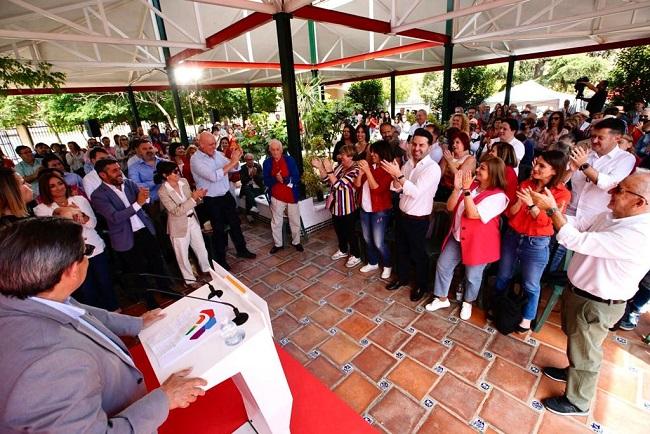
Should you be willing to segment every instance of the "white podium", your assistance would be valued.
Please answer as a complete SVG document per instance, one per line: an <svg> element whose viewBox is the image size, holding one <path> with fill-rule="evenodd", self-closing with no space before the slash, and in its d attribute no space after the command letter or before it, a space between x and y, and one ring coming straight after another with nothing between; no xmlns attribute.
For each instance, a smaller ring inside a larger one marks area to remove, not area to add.
<svg viewBox="0 0 650 434"><path fill-rule="evenodd" d="M157 379L161 384L173 373L186 368L192 368L191 376L201 377L208 382L206 390L232 377L242 396L248 416L258 433L289 433L293 399L272 338L272 328L267 305L265 301L213 261L212 282L213 287L224 292L221 298L214 297L213 300L231 303L241 311L249 314L249 320L237 328L245 331L245 339L236 346L227 346L219 330L219 323L224 319L232 319L235 315L230 307L207 301L185 298L181 299L164 309L166 317L141 332L139 336ZM205 285L188 295L206 299L211 291Z"/></svg>

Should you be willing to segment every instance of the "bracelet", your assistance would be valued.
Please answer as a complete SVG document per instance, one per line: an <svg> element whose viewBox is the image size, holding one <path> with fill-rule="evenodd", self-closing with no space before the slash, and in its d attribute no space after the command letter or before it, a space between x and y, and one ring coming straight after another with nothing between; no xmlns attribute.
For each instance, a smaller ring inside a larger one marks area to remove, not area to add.
<svg viewBox="0 0 650 434"><path fill-rule="evenodd" d="M332 171L325 172L329 175L334 174L334 172L333 171Z"/></svg>
<svg viewBox="0 0 650 434"><path fill-rule="evenodd" d="M537 205L533 204L531 205L527 205L528 209L531 210Z"/></svg>
<svg viewBox="0 0 650 434"><path fill-rule="evenodd" d="M401 175L396 179L399 180L400 180L404 178L405 177L403 174Z"/></svg>

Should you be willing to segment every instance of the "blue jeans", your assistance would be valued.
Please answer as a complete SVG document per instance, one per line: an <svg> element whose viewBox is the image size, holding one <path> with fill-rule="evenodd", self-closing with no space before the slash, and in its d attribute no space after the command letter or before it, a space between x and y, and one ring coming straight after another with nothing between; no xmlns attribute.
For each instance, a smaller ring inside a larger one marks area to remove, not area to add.
<svg viewBox="0 0 650 434"><path fill-rule="evenodd" d="M108 253L105 251L89 259L89 265L85 279L81 286L75 291L74 296L80 299L81 302L92 306L108 310L113 311L119 308L118 301L113 286L108 259Z"/></svg>
<svg viewBox="0 0 650 434"><path fill-rule="evenodd" d="M528 298L523 313L523 318L530 321L536 317L541 287L540 283L541 277L549 259L549 250L550 236L527 236L519 234L508 226L502 237L501 256L496 283L496 293L505 291L509 285L518 262L519 263L522 277L522 287Z"/></svg>
<svg viewBox="0 0 650 434"><path fill-rule="evenodd" d="M461 248L460 243L450 236L448 241L437 262L434 289L434 295L437 297L447 297L454 272L455 267L461 262ZM483 271L488 264L476 265L465 265L465 275L466 287L464 297L464 301L470 303L476 300L480 289L483 275Z"/></svg>
<svg viewBox="0 0 650 434"><path fill-rule="evenodd" d="M386 229L390 221L390 210L368 213L361 209L360 214L360 219L363 236L366 246L368 260L368 264L377 265L381 256L381 262L384 267L391 267L390 256L390 250L385 242L385 237Z"/></svg>

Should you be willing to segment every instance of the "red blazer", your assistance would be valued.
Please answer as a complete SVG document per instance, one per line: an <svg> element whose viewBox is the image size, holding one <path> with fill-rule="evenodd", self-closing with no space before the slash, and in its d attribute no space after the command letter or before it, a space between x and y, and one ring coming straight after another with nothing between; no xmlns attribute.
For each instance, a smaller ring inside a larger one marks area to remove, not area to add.
<svg viewBox="0 0 650 434"><path fill-rule="evenodd" d="M463 212L461 219L460 239L462 263L465 265L479 265L498 261L500 258L500 245L501 239L499 227L500 216L495 217L485 224L479 219L472 219L465 217ZM487 197L500 193L504 193L502 189L495 188L486 190L478 194L474 199L474 203L477 204ZM452 233L453 228L453 221L443 245L443 250ZM453 220L460 205L461 201L459 200L454 210L452 218ZM474 183L471 188L475 188L478 183Z"/></svg>
<svg viewBox="0 0 650 434"><path fill-rule="evenodd" d="M377 212L392 208L392 196L390 190L390 185L392 181L392 176L377 164L377 169L373 169L371 164L370 168L373 176L378 184L378 188L374 189L369 188L371 199L372 212ZM361 187L357 189L359 204L362 204L363 184L366 177L364 173L360 171L361 181Z"/></svg>

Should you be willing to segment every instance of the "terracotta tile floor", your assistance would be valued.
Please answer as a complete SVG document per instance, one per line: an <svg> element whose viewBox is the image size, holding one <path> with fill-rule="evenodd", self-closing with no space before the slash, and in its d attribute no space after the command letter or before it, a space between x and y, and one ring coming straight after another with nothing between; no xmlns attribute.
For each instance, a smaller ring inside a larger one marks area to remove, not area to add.
<svg viewBox="0 0 650 434"><path fill-rule="evenodd" d="M478 432L473 426L481 425L484 433L579 433L596 432L628 434L649 432L650 420L650 346L642 344L641 337L650 332L650 315L646 314L636 331L611 333L603 346L605 353L597 396L588 417L560 417L536 408L540 399L563 392L563 386L542 376L538 368L547 365L564 366L567 362L564 352L566 340L559 326L559 315L554 312L540 333L506 337L493 330L481 310L476 307L469 322L458 319L458 305L432 314L423 310L425 302L413 303L408 300L408 287L395 292L386 291L378 272L363 276L358 269L345 269L344 260L334 262L328 257L336 250L335 235L330 227L310 235L303 254L289 248L270 257L270 228L261 222L244 225L245 237L259 257L253 263L229 257L237 276L250 283L251 288L267 300L277 341L381 433L451 433ZM540 309L544 307L547 295L544 291Z"/></svg>

